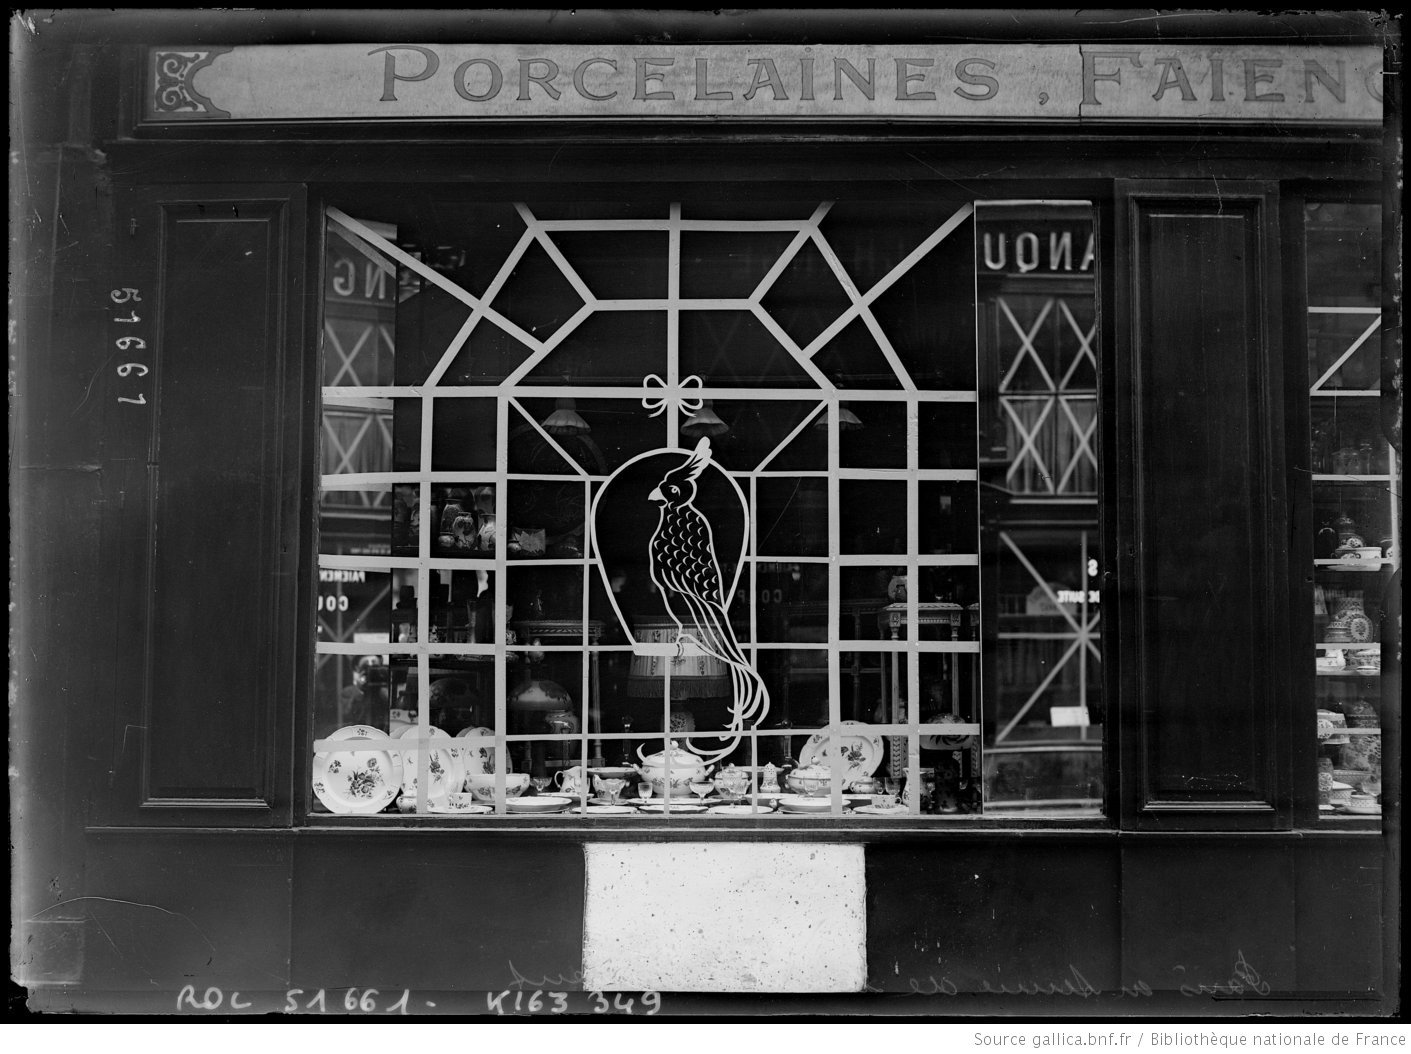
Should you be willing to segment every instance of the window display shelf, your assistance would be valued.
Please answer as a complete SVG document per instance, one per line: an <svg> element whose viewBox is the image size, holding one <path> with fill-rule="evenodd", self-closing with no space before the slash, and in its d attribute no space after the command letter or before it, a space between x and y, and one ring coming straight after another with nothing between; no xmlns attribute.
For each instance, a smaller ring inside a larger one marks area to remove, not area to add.
<svg viewBox="0 0 1411 1054"><path fill-rule="evenodd" d="M1390 483L1393 477L1387 473L1359 474L1328 474L1314 473L1311 478L1314 483L1347 483L1351 484L1362 483Z"/></svg>
<svg viewBox="0 0 1411 1054"><path fill-rule="evenodd" d="M1378 726L1370 727L1338 727L1335 734L1339 736L1348 735L1373 736L1380 736L1383 730Z"/></svg>
<svg viewBox="0 0 1411 1054"><path fill-rule="evenodd" d="M1333 558L1321 558L1313 560L1315 567L1326 571L1359 573L1377 572L1385 568L1393 568L1396 561L1390 558L1383 558L1359 559L1354 561L1340 560Z"/></svg>

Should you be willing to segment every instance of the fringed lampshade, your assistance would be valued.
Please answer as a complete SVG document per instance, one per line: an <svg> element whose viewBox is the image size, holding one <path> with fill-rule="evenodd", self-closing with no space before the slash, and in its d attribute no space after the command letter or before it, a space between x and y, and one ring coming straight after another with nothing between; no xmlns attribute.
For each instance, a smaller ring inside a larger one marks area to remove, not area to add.
<svg viewBox="0 0 1411 1054"><path fill-rule="evenodd" d="M733 689L728 667L723 661L688 647L681 656L658 654L634 654L629 668L628 695L635 697L663 698L664 682L669 669L671 685L671 701L731 696ZM636 640L644 643L675 644L678 632L677 624L668 618L638 621L632 629Z"/></svg>

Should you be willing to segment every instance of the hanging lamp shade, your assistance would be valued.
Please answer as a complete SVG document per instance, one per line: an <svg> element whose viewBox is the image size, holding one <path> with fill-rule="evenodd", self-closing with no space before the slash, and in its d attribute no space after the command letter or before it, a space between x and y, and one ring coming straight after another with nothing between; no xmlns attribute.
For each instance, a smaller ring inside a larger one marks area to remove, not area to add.
<svg viewBox="0 0 1411 1054"><path fill-rule="evenodd" d="M557 436L581 436L589 433L591 428L584 418L577 412L575 400L571 398L561 398L555 400L555 408L541 423L547 433Z"/></svg>
<svg viewBox="0 0 1411 1054"><path fill-rule="evenodd" d="M849 408L839 405L839 431L846 431L858 430L864 427L863 423ZM826 430L829 425L829 414L826 410L815 423L814 427L821 430Z"/></svg>
<svg viewBox="0 0 1411 1054"><path fill-rule="evenodd" d="M701 409L683 421L680 427L681 433L695 440L703 436L718 436L730 431L730 426L713 411L712 400L703 400Z"/></svg>

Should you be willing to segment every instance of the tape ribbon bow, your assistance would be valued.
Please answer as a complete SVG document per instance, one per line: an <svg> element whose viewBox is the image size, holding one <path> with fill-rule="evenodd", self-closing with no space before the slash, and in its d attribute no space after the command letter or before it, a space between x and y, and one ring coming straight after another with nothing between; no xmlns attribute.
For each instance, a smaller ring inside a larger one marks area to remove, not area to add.
<svg viewBox="0 0 1411 1054"><path fill-rule="evenodd" d="M644 395L641 401L643 407L651 412L649 417L655 417L664 412L670 402L675 402L687 416L692 416L704 406L701 397L690 398L685 395L687 389L694 388L698 390L703 387L702 379L696 375L691 375L683 379L675 386L670 385L658 375L654 373L646 376L643 382L644 387L648 389L656 388L660 390L654 399L652 390Z"/></svg>

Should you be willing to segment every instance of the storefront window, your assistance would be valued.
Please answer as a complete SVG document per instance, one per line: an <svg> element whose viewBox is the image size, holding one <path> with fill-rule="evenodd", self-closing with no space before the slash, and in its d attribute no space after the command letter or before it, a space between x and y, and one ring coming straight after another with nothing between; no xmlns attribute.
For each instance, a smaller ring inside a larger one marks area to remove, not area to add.
<svg viewBox="0 0 1411 1054"><path fill-rule="evenodd" d="M714 201L624 196L623 202L463 202L408 195L329 206L326 225L319 629L313 723L314 811L366 814L666 816L672 818L817 815L862 821L894 816L1097 815L1103 796L1093 222L1087 203L915 200L741 201L724 192Z"/></svg>
<svg viewBox="0 0 1411 1054"><path fill-rule="evenodd" d="M1304 211L1307 264L1308 355L1307 364L1314 529L1315 688L1318 744L1318 796L1320 815L1379 821L1382 769L1381 614L1391 578L1400 561L1396 452L1383 435L1380 418L1381 358L1380 208L1370 204L1309 202Z"/></svg>

